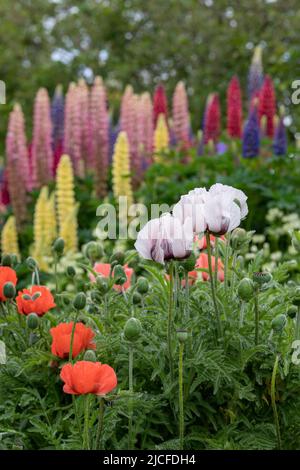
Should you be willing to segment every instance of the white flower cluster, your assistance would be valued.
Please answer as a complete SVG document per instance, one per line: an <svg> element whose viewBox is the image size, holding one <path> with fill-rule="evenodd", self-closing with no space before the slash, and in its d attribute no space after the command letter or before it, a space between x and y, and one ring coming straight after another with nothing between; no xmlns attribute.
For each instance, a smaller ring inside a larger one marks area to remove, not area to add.
<svg viewBox="0 0 300 470"><path fill-rule="evenodd" d="M166 261L172 259L183 259L189 256L191 252L194 236L207 231L217 236L223 235L239 226L242 219L248 214L247 197L242 191L226 185L220 184L214 184L208 191L204 188L197 188L182 196L180 200L174 207L172 213L168 213L164 214L159 218L154 219L148 222L139 233L135 244L135 248L144 259L151 259L162 264Z"/></svg>

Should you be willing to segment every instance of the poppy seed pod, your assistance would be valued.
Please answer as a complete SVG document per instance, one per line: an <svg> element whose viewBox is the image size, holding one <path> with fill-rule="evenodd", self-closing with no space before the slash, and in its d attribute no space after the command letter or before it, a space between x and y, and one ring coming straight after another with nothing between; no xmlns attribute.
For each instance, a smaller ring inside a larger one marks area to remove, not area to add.
<svg viewBox="0 0 300 470"><path fill-rule="evenodd" d="M3 288L3 292L4 296L8 299L12 299L15 297L16 293L15 285L11 282L8 282L4 284Z"/></svg>
<svg viewBox="0 0 300 470"><path fill-rule="evenodd" d="M127 280L125 272L123 266L122 266L118 264L118 265L115 266L113 273L114 280L115 284L119 285L123 285L126 281Z"/></svg>
<svg viewBox="0 0 300 470"><path fill-rule="evenodd" d="M61 256L62 255L64 250L65 244L64 240L60 237L54 241L53 247L53 251L59 256Z"/></svg>
<svg viewBox="0 0 300 470"><path fill-rule="evenodd" d="M75 297L73 301L73 305L76 310L81 310L85 308L86 304L86 296L83 292L79 292Z"/></svg>
<svg viewBox="0 0 300 470"><path fill-rule="evenodd" d="M129 319L128 319L124 327L124 338L128 341L133 342L137 340L140 336L142 329L142 328L141 324L139 320L133 317Z"/></svg>
<svg viewBox="0 0 300 470"><path fill-rule="evenodd" d="M83 360L92 362L96 362L97 360L95 352L92 350L87 350L84 355L84 356Z"/></svg>
<svg viewBox="0 0 300 470"><path fill-rule="evenodd" d="M177 330L177 337L180 343L185 343L187 341L188 337L188 333L187 331L182 329L183 330Z"/></svg>
<svg viewBox="0 0 300 470"><path fill-rule="evenodd" d="M12 264L12 258L10 254L3 254L2 257L2 266L5 266L10 267Z"/></svg>
<svg viewBox="0 0 300 470"><path fill-rule="evenodd" d="M86 245L85 250L85 255L93 262L103 257L103 250L102 246L98 243L94 241L91 241Z"/></svg>
<svg viewBox="0 0 300 470"><path fill-rule="evenodd" d="M231 242L233 249L237 250L243 245L247 238L247 231L242 228L237 228L233 230L231 237Z"/></svg>
<svg viewBox="0 0 300 470"><path fill-rule="evenodd" d="M268 283L272 280L272 276L271 273L265 272L254 272L253 275L253 281L259 285L262 285Z"/></svg>
<svg viewBox="0 0 300 470"><path fill-rule="evenodd" d="M117 261L117 264L121 264L122 265L124 264L125 256L123 252L118 251L118 252L113 253L110 258L110 263L115 263L113 262Z"/></svg>
<svg viewBox="0 0 300 470"><path fill-rule="evenodd" d="M37 267L38 269L38 265L35 259L31 257L28 257L25 262L25 263L27 267L30 271L34 271Z"/></svg>
<svg viewBox="0 0 300 470"><path fill-rule="evenodd" d="M247 301L251 299L253 295L254 291L254 285L253 281L249 278L245 278L241 280L238 286L238 294L241 299L245 301Z"/></svg>
<svg viewBox="0 0 300 470"><path fill-rule="evenodd" d="M30 329L36 329L38 326L39 322L39 318L37 314L35 313L31 313L27 316L26 321L27 327Z"/></svg>
<svg viewBox="0 0 300 470"><path fill-rule="evenodd" d="M288 307L287 312L287 316L292 319L296 317L298 310L298 309L296 305L290 305L292 306Z"/></svg>
<svg viewBox="0 0 300 470"><path fill-rule="evenodd" d="M75 277L76 273L76 271L74 267L72 266L68 266L66 270L66 273L69 278L71 278Z"/></svg>
<svg viewBox="0 0 300 470"><path fill-rule="evenodd" d="M147 279L143 277L140 277L137 282L137 289L138 293L142 294L146 294L148 292L149 288L149 283Z"/></svg>
<svg viewBox="0 0 300 470"><path fill-rule="evenodd" d="M142 301L142 297L140 293L138 292L134 292L132 298L133 304L137 305L141 303Z"/></svg>
<svg viewBox="0 0 300 470"><path fill-rule="evenodd" d="M286 316L283 314L278 314L272 321L272 328L276 333L282 332L287 322Z"/></svg>
<svg viewBox="0 0 300 470"><path fill-rule="evenodd" d="M96 279L96 283L97 289L98 289L100 293L104 293L108 292L109 288L109 279L106 278L102 276L97 276Z"/></svg>

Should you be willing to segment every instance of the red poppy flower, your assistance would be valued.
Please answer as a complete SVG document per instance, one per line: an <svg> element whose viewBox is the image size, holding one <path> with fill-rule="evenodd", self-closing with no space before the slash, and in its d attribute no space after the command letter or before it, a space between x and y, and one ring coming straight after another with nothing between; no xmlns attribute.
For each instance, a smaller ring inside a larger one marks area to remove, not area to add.
<svg viewBox="0 0 300 470"><path fill-rule="evenodd" d="M64 365L61 371L60 376L64 383L63 389L65 393L77 395L88 394L105 395L114 389L117 384L117 378L114 369L108 365L99 362L81 361L77 361L74 365L69 363Z"/></svg>
<svg viewBox="0 0 300 470"><path fill-rule="evenodd" d="M131 278L133 273L133 269L131 268L126 264L123 267L127 279L126 281L122 286L120 285L115 285L113 286L115 290L119 291L126 290L131 286ZM96 272L100 275L107 278L110 276L111 269L111 265L108 263L95 263L93 268L95 272ZM90 275L90 280L95 283L95 276L91 274Z"/></svg>
<svg viewBox="0 0 300 470"><path fill-rule="evenodd" d="M0 268L0 301L5 301L7 300L3 293L3 288L6 283L10 282L16 286L17 282L17 277L15 272L12 268L4 266L3 266L1 267Z"/></svg>
<svg viewBox="0 0 300 470"><path fill-rule="evenodd" d="M44 286L34 285L28 289L24 289L18 293L16 300L19 313L22 314L27 315L31 313L35 313L39 316L42 316L51 309L55 307L54 299L49 289Z"/></svg>
<svg viewBox="0 0 300 470"><path fill-rule="evenodd" d="M203 236L200 240L197 235L195 238L195 243L196 241L200 250L204 250L208 248L207 247L206 236ZM211 246L214 247L216 238L214 235L210 235L210 238ZM220 239L225 242L226 240L223 234L222 236L218 237Z"/></svg>
<svg viewBox="0 0 300 470"><path fill-rule="evenodd" d="M68 323L61 323L57 326L50 329L50 333L52 337L52 342L51 351L53 355L59 357L63 359L69 357L72 330L73 328L73 322ZM95 335L91 328L85 326L83 323L79 322L80 323L76 323L73 340L72 355L73 359L81 352L87 349L95 349L96 347L95 343L92 340Z"/></svg>
<svg viewBox="0 0 300 470"><path fill-rule="evenodd" d="M209 268L208 263L208 255L205 253L201 253L198 259L196 264L196 268L208 269ZM218 278L222 283L224 280L224 266L221 260L219 258L218 261ZM209 280L209 274L206 272L201 272L202 276L202 279L205 281ZM215 269L215 258L216 257L212 256L212 266L213 272Z"/></svg>

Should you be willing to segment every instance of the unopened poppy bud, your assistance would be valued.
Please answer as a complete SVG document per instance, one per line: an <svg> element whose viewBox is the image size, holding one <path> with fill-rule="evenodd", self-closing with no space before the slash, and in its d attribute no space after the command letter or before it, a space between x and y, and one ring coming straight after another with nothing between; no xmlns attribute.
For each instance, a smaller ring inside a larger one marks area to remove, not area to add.
<svg viewBox="0 0 300 470"><path fill-rule="evenodd" d="M92 301L97 303L101 301L102 297L100 292L95 290L91 292L91 299Z"/></svg>
<svg viewBox="0 0 300 470"><path fill-rule="evenodd" d="M181 260L178 262L180 266L184 269L185 272L189 272L194 270L196 263L196 257L194 253L192 252L189 257L183 260Z"/></svg>
<svg viewBox="0 0 300 470"><path fill-rule="evenodd" d="M97 288L101 293L105 293L108 291L109 287L109 281L108 279L103 277L104 276L97 276L96 279L96 284Z"/></svg>
<svg viewBox="0 0 300 470"><path fill-rule="evenodd" d="M16 291L14 284L12 282L8 282L4 284L3 291L4 297L8 299L11 299L15 297Z"/></svg>
<svg viewBox="0 0 300 470"><path fill-rule="evenodd" d="M103 257L103 249L101 245L97 242L95 241L91 241L86 245L85 250L85 255L93 262Z"/></svg>
<svg viewBox="0 0 300 470"><path fill-rule="evenodd" d="M26 321L27 327L30 329L36 329L38 326L39 322L39 318L37 314L35 313L31 313L27 316Z"/></svg>
<svg viewBox="0 0 300 470"><path fill-rule="evenodd" d="M3 254L2 257L2 266L6 266L10 267L12 264L12 258L10 254Z"/></svg>
<svg viewBox="0 0 300 470"><path fill-rule="evenodd" d="M40 292L36 292L32 297L33 302L34 301L38 299L41 295L41 293Z"/></svg>
<svg viewBox="0 0 300 470"><path fill-rule="evenodd" d="M283 314L278 314L272 321L272 329L276 332L281 332L284 328L286 324L287 320L285 315Z"/></svg>
<svg viewBox="0 0 300 470"><path fill-rule="evenodd" d="M240 254L237 258L237 262L239 266L241 269L244 268L245 260L244 262L244 257L241 255Z"/></svg>
<svg viewBox="0 0 300 470"><path fill-rule="evenodd" d="M140 277L137 282L137 291L141 294L146 294L148 292L149 288L149 283L147 279L143 277Z"/></svg>
<svg viewBox="0 0 300 470"><path fill-rule="evenodd" d="M177 329L177 337L180 343L185 343L187 341L188 337L188 333L187 331L183 329L179 329L178 331Z"/></svg>
<svg viewBox="0 0 300 470"><path fill-rule="evenodd" d="M296 317L298 310L297 306L295 305L291 305L287 310L287 314L291 319L292 317L292 319Z"/></svg>
<svg viewBox="0 0 300 470"><path fill-rule="evenodd" d="M59 256L63 255L65 244L64 240L60 237L54 241L53 247L53 251Z"/></svg>
<svg viewBox="0 0 300 470"><path fill-rule="evenodd" d="M132 298L133 304L137 305L141 303L142 301L142 297L140 293L138 292L134 292Z"/></svg>
<svg viewBox="0 0 300 470"><path fill-rule="evenodd" d="M242 228L238 228L234 229L231 235L231 242L233 249L237 250L238 249L241 247L246 240L247 238L247 231Z"/></svg>
<svg viewBox="0 0 300 470"><path fill-rule="evenodd" d="M86 304L86 296L83 292L79 292L75 297L73 301L73 305L76 310L81 310L85 308Z"/></svg>
<svg viewBox="0 0 300 470"><path fill-rule="evenodd" d="M245 278L241 280L238 286L238 294L241 299L246 301L250 300L253 296L254 290L254 284L252 280L248 278Z"/></svg>
<svg viewBox="0 0 300 470"><path fill-rule="evenodd" d="M97 360L95 352L92 350L87 350L84 355L84 356L83 360L91 362L96 362Z"/></svg>
<svg viewBox="0 0 300 470"><path fill-rule="evenodd" d="M292 299L293 304L297 306L300 306L300 287L297 287L294 292Z"/></svg>
<svg viewBox="0 0 300 470"><path fill-rule="evenodd" d="M38 269L38 265L35 259L31 257L28 257L25 262L26 265L29 270L34 271L37 267Z"/></svg>
<svg viewBox="0 0 300 470"><path fill-rule="evenodd" d="M137 340L140 336L142 328L141 324L139 320L133 317L128 320L127 321L124 328L124 336L127 341L131 341L132 342Z"/></svg>
<svg viewBox="0 0 300 470"><path fill-rule="evenodd" d="M110 258L110 263L115 263L113 262L117 261L117 264L121 264L122 265L124 264L125 256L123 252L118 251L118 252L113 253Z"/></svg>
<svg viewBox="0 0 300 470"><path fill-rule="evenodd" d="M126 281L127 280L124 268L120 265L119 264L115 266L113 274L114 276L114 280L115 284L119 285L123 285Z"/></svg>
<svg viewBox="0 0 300 470"><path fill-rule="evenodd" d="M22 297L23 299L29 301L27 300L32 300L31 296L27 294L23 294Z"/></svg>
<svg viewBox="0 0 300 470"><path fill-rule="evenodd" d="M74 267L72 266L68 266L66 270L66 273L69 278L71 278L75 277L76 273L76 271Z"/></svg>
<svg viewBox="0 0 300 470"><path fill-rule="evenodd" d="M262 285L268 283L272 280L272 276L270 273L266 272L254 272L253 275L253 281L259 285Z"/></svg>
<svg viewBox="0 0 300 470"><path fill-rule="evenodd" d="M12 254L11 256L11 260L12 266L16 266L14 265L18 264L18 258L16 254Z"/></svg>

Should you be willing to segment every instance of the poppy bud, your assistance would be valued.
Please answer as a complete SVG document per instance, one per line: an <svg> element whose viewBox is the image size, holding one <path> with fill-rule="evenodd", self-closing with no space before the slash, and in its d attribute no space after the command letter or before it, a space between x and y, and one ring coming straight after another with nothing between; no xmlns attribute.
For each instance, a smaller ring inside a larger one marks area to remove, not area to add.
<svg viewBox="0 0 300 470"><path fill-rule="evenodd" d="M136 305L141 303L142 301L142 297L140 293L138 292L134 292L133 295L132 299L133 303L134 304Z"/></svg>
<svg viewBox="0 0 300 470"><path fill-rule="evenodd" d="M94 289L91 293L91 299L92 301L97 303L101 301L102 297L100 292L95 290Z"/></svg>
<svg viewBox="0 0 300 470"><path fill-rule="evenodd" d="M103 249L101 245L97 242L95 241L91 241L86 245L85 250L85 254L90 260L94 262L95 261L98 259L102 258L103 254Z"/></svg>
<svg viewBox="0 0 300 470"><path fill-rule="evenodd" d="M74 267L72 266L68 266L66 270L66 273L69 278L71 278L75 277L76 273L76 271Z"/></svg>
<svg viewBox="0 0 300 470"><path fill-rule="evenodd" d="M34 258L30 257L28 257L25 262L25 263L27 267L30 271L34 271L37 267L38 269L38 265Z"/></svg>
<svg viewBox="0 0 300 470"><path fill-rule="evenodd" d="M61 256L62 255L64 250L65 244L64 240L60 237L54 241L53 247L53 251L59 256Z"/></svg>
<svg viewBox="0 0 300 470"><path fill-rule="evenodd" d="M123 265L124 263L125 256L123 252L118 251L118 252L113 253L110 258L110 263L112 263L116 261L119 262L116 264L120 264Z"/></svg>
<svg viewBox="0 0 300 470"><path fill-rule="evenodd" d="M11 258L12 266L14 266L18 263L18 259L17 255L13 254L11 254Z"/></svg>
<svg viewBox="0 0 300 470"><path fill-rule="evenodd" d="M115 284L119 285L123 285L126 281L127 280L124 268L120 265L119 264L115 266L114 271L114 280Z"/></svg>
<svg viewBox="0 0 300 470"><path fill-rule="evenodd" d="M10 267L12 264L12 258L10 254L3 254L2 257L2 266L6 266Z"/></svg>
<svg viewBox="0 0 300 470"><path fill-rule="evenodd" d="M187 341L188 337L188 332L186 330L180 329L182 330L177 330L177 337L180 343L185 343Z"/></svg>
<svg viewBox="0 0 300 470"><path fill-rule="evenodd" d="M133 317L128 320L127 321L124 328L124 336L127 341L136 341L139 337L141 333L142 328L141 324L139 320Z"/></svg>
<svg viewBox="0 0 300 470"><path fill-rule="evenodd" d="M292 236L292 244L295 249L299 254L300 252L300 230L294 230Z"/></svg>
<svg viewBox="0 0 300 470"><path fill-rule="evenodd" d="M194 253L192 252L188 258L183 260L180 260L178 264L185 270L183 271L189 272L194 270L196 263L196 257Z"/></svg>
<svg viewBox="0 0 300 470"><path fill-rule="evenodd" d="M252 280L248 278L245 278L241 280L238 286L238 294L241 299L246 301L251 299L253 295L254 291L254 285Z"/></svg>
<svg viewBox="0 0 300 470"><path fill-rule="evenodd" d="M271 273L267 272L254 272L253 275L253 281L259 285L262 285L268 283L272 280L272 276Z"/></svg>
<svg viewBox="0 0 300 470"><path fill-rule="evenodd" d="M27 327L30 329L36 329L38 326L39 322L39 318L37 314L35 313L31 313L27 316L26 321Z"/></svg>
<svg viewBox="0 0 300 470"><path fill-rule="evenodd" d="M297 306L295 305L291 305L287 310L287 314L291 319L292 317L292 319L296 317L298 310Z"/></svg>
<svg viewBox="0 0 300 470"><path fill-rule="evenodd" d="M294 294L292 300L293 304L297 306L300 306L300 287L297 287L294 292Z"/></svg>
<svg viewBox="0 0 300 470"><path fill-rule="evenodd" d="M16 294L16 290L14 285L12 282L8 282L4 284L3 290L3 294L5 298L10 299L14 298Z"/></svg>
<svg viewBox="0 0 300 470"><path fill-rule="evenodd" d="M240 268L243 269L244 267L244 263L245 265L244 261L244 257L240 255L237 257L237 262Z"/></svg>
<svg viewBox="0 0 300 470"><path fill-rule="evenodd" d="M86 304L86 296L83 292L79 292L75 297L73 301L73 305L76 310L81 310L85 308Z"/></svg>
<svg viewBox="0 0 300 470"><path fill-rule="evenodd" d="M97 360L95 352L92 350L86 350L86 352L85 352L83 360L91 362L96 362Z"/></svg>
<svg viewBox="0 0 300 470"><path fill-rule="evenodd" d="M141 294L146 294L148 292L149 288L149 284L147 279L143 277L140 277L137 282L137 291Z"/></svg>
<svg viewBox="0 0 300 470"><path fill-rule="evenodd" d="M100 293L105 293L108 291L109 287L109 281L108 279L103 277L104 276L97 276L96 279L96 283L97 289L98 289Z"/></svg>
<svg viewBox="0 0 300 470"><path fill-rule="evenodd" d="M233 249L237 250L238 249L243 245L247 238L247 231L242 228L237 228L235 229L234 229L231 235L231 242Z"/></svg>
<svg viewBox="0 0 300 470"><path fill-rule="evenodd" d="M285 315L283 314L278 314L272 321L272 329L276 332L281 332L284 328L286 324L287 320Z"/></svg>

